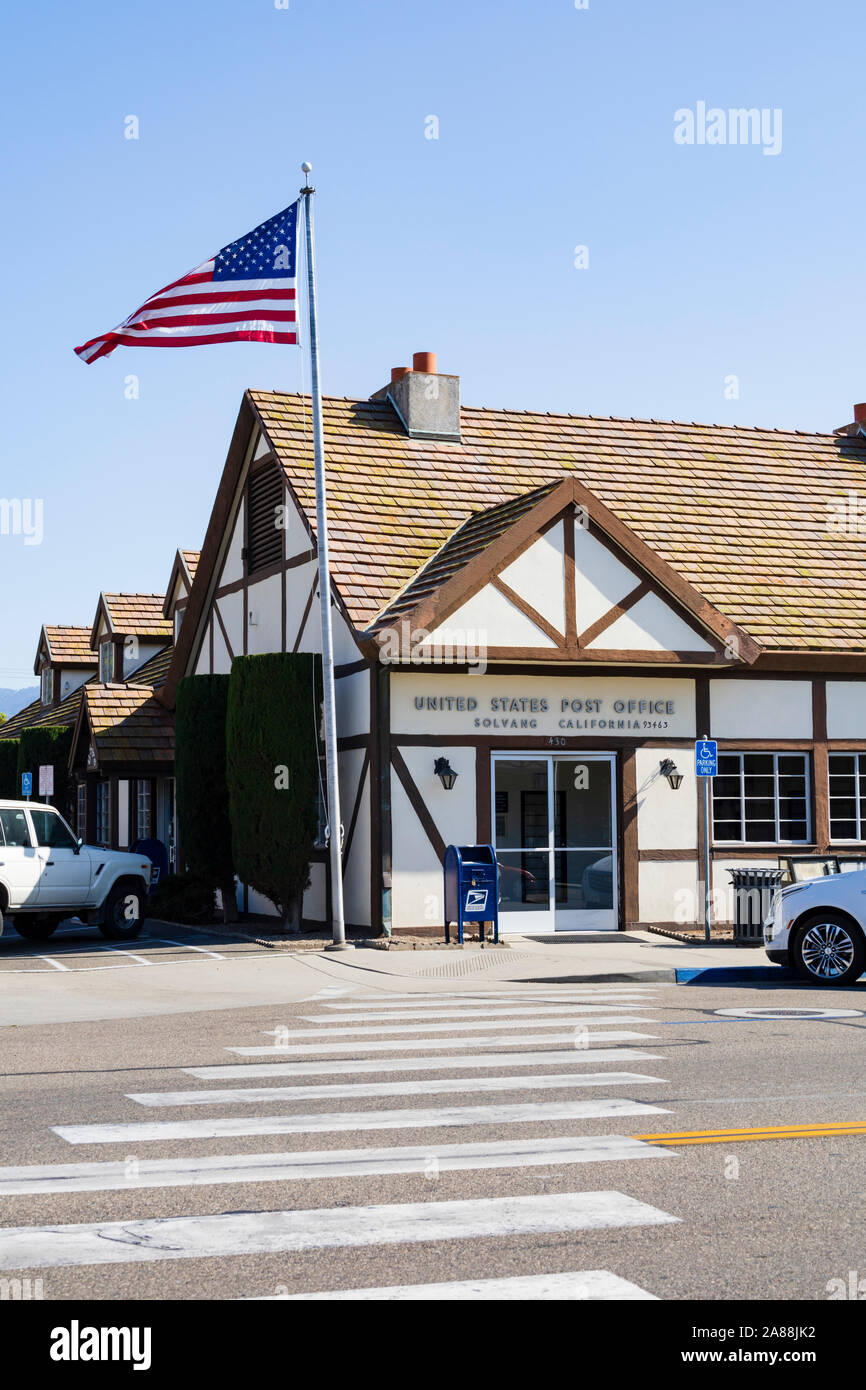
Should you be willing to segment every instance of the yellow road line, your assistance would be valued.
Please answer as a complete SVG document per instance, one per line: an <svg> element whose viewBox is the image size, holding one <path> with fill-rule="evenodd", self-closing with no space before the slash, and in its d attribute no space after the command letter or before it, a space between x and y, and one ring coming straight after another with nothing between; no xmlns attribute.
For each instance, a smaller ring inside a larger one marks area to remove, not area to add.
<svg viewBox="0 0 866 1390"><path fill-rule="evenodd" d="M638 1134L629 1136L635 1139L656 1145L681 1146L700 1144L792 1138L855 1136L866 1134L866 1121L850 1122L830 1122L819 1124L790 1124L782 1126L766 1126L750 1128L700 1131L685 1131L676 1133Z"/></svg>

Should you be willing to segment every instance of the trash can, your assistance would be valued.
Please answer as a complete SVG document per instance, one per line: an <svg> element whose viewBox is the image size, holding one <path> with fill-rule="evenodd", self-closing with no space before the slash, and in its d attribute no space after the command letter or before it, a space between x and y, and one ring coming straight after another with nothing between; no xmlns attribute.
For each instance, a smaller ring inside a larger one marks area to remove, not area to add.
<svg viewBox="0 0 866 1390"><path fill-rule="evenodd" d="M458 941L463 944L463 928L465 921L481 922L480 932L483 940L485 921L493 924L493 940L498 944L498 865L494 848L490 845L459 846L449 845L445 851L444 868L445 938L450 943L450 922L456 922L458 931Z"/></svg>
<svg viewBox="0 0 866 1390"><path fill-rule="evenodd" d="M729 870L734 892L734 941L739 944L763 945L763 923L769 914L773 896L783 877L783 870L776 868L743 867Z"/></svg>

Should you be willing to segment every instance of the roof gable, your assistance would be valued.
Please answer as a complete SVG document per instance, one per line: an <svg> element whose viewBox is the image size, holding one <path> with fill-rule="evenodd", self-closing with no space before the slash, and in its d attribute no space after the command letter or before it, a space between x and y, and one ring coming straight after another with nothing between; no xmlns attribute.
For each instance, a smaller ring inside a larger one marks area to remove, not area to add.
<svg viewBox="0 0 866 1390"><path fill-rule="evenodd" d="M574 478L534 493L515 505L475 514L377 619L369 634L387 660L425 660L425 649L438 648L439 658L464 659L482 649L490 660L532 659L618 662L661 661L712 664L734 660L753 662L760 650L750 637L732 624L582 488Z"/></svg>

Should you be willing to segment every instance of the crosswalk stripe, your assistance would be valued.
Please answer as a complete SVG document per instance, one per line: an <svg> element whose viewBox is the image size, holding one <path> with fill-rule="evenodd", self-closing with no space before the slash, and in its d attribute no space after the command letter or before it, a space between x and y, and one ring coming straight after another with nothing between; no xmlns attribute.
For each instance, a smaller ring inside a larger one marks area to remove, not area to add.
<svg viewBox="0 0 866 1390"><path fill-rule="evenodd" d="M477 1010L490 1005L501 1008L511 1005L573 1005L597 1003L601 1001L633 1004L647 1000L651 997L646 992L629 991L602 995L594 994L575 996L546 995L536 996L521 994L513 996L488 995L448 997L439 995L406 997L395 999L344 1000L324 1003L324 1008L330 1011L349 1014L387 1007L388 1011L399 1016L399 1011L405 1010L412 1013L440 1008Z"/></svg>
<svg viewBox="0 0 866 1390"><path fill-rule="evenodd" d="M664 1079L631 1072L601 1072L493 1077L489 1076L386 1082L268 1087L228 1088L217 1090L173 1091L127 1094L126 1098L146 1107L183 1107L207 1105L250 1104L319 1099L331 1100L397 1096L415 1096L432 1094L557 1089L605 1085L661 1084Z"/></svg>
<svg viewBox="0 0 866 1390"><path fill-rule="evenodd" d="M607 1270L589 1270L565 1273L460 1281L432 1284L395 1286L311 1293L267 1295L256 1301L448 1301L465 1299L473 1301L657 1301L656 1296L637 1285Z"/></svg>
<svg viewBox="0 0 866 1390"><path fill-rule="evenodd" d="M548 1044L574 1042L576 1027L571 1027L569 1031L556 1033L529 1033L518 1039L500 1034L494 1037L478 1036L404 1038L400 1037L372 1040L366 1038L349 1041L329 1042L322 1040L311 1044L275 1045L258 1048L227 1048L226 1051L245 1056L291 1056L296 1057L379 1052L426 1051L433 1049L450 1049L464 1051L505 1046L522 1048L535 1044ZM598 1030L589 1035L593 1042L600 1040L612 1042L656 1040L657 1035L625 1031L606 1031ZM618 1022L651 1023L656 1020L623 1018L615 1020L597 1020L606 1023Z"/></svg>
<svg viewBox="0 0 866 1390"><path fill-rule="evenodd" d="M567 1050L485 1053L482 1060L485 1069L555 1065L595 1065L609 1062L662 1060L664 1055L629 1047L572 1049ZM182 1068L183 1073L201 1080L240 1080L318 1075L346 1075L346 1061L285 1062L222 1064ZM460 1057L390 1058L353 1058L351 1067L352 1075L440 1070L478 1069L480 1059L475 1055ZM597 1042L599 1034L594 1034L592 1039ZM510 1045L514 1046L515 1039L508 1039ZM573 1035L569 1034L567 1039L573 1042Z"/></svg>
<svg viewBox="0 0 866 1390"><path fill-rule="evenodd" d="M444 1145L249 1154L109 1161L0 1168L0 1197L92 1191L130 1191L139 1189L298 1180L310 1180L425 1173L432 1178L442 1171L514 1168L675 1157L669 1150L619 1135L605 1135Z"/></svg>
<svg viewBox="0 0 866 1390"><path fill-rule="evenodd" d="M54 1133L71 1144L133 1143L170 1140L205 1139L256 1135L415 1128L441 1128L472 1125L495 1125L517 1123L540 1123L655 1114L671 1114L669 1110L642 1102L618 1098L601 1098L597 1100L443 1107L435 1109L372 1110L273 1116L249 1116L188 1120L73 1125L52 1127Z"/></svg>
<svg viewBox="0 0 866 1390"><path fill-rule="evenodd" d="M540 1018L561 1015L567 1006L560 1002L554 1005L541 1005L529 1007L508 1007L477 1004L470 1009L426 1009L422 1014L417 1011L366 1012L353 1014L321 1015L301 1015L303 1021L327 1027L327 1031L337 1033L337 1025L348 1024L354 1026L379 1023L404 1023L409 1027L428 1027L428 1020L457 1020L469 1027L475 1027L473 1020L477 1017L498 1019L509 1018ZM617 1002L614 1006L578 1003L573 1006L585 1014L611 1013L624 1007L655 1011L659 1006L648 1006L644 1001L628 1001L627 1003ZM268 1035L285 1031L282 1029L268 1030ZM372 1031L387 1031L383 1028Z"/></svg>
<svg viewBox="0 0 866 1390"><path fill-rule="evenodd" d="M378 1033L451 1033L458 1027L474 1033L481 1029L524 1029L531 1020L538 1020L538 1029L552 1029L568 1023L596 1023L600 1018L602 1023L650 1023L651 1019L630 1019L617 1014L617 1006L595 1005L581 1005L580 1013L562 1013L562 1007L555 1009L482 1009L478 1014L450 1013L435 1016L450 1019L449 1023L431 1023L429 1014L420 1019L413 1017L407 1022L392 1023L386 1015L379 1024L364 1018L350 1020L349 1026L343 1026L342 1019L321 1019L311 1016L305 1022L320 1024L320 1032L336 1038ZM279 1036L293 1038L310 1038L317 1029L279 1029ZM633 1005L646 1013L656 1012L655 1006L649 1009L642 1005Z"/></svg>
<svg viewBox="0 0 866 1390"><path fill-rule="evenodd" d="M420 1033L435 1034L452 1032L459 1026L471 1032L521 1029L527 1027L528 1021L525 1017L513 1020L510 1014L503 1018L487 1019L460 1019L460 1023L417 1021L392 1025L329 1026L325 1029L279 1029L279 1038L311 1039L318 1034L323 1037L360 1037L389 1035L412 1036ZM573 1025L594 1025L598 1023L650 1023L658 1021L646 1018L618 1015L600 1010L592 1015L539 1017L536 1023L537 1028L549 1028ZM232 1047L225 1050L242 1055L266 1055L283 1045L276 1041L259 1047Z"/></svg>
<svg viewBox="0 0 866 1390"><path fill-rule="evenodd" d="M330 1248L355 1248L389 1244L523 1235L670 1224L679 1218L614 1190L576 1193L293 1211L235 1212L210 1215L0 1229L0 1270L65 1267L302 1251Z"/></svg>

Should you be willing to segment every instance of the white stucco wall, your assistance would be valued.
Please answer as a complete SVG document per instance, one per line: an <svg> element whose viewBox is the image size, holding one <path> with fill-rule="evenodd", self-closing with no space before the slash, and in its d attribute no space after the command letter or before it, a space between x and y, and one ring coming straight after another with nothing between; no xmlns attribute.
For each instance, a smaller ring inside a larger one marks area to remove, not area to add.
<svg viewBox="0 0 866 1390"><path fill-rule="evenodd" d="M828 681L826 686L827 698L827 731L829 739L866 739L866 681Z"/></svg>
<svg viewBox="0 0 866 1390"><path fill-rule="evenodd" d="M60 668L60 683L61 699L64 699L86 682L93 673L92 670L77 668Z"/></svg>
<svg viewBox="0 0 866 1390"><path fill-rule="evenodd" d="M335 681L335 696L338 736L344 738L370 733L370 673L367 669L347 675L337 677Z"/></svg>
<svg viewBox="0 0 866 1390"><path fill-rule="evenodd" d="M391 778L392 815L392 924L394 928L440 925L444 922L443 870L396 774L392 769ZM475 818L475 749L464 746L446 746L440 747L401 747L400 752L442 838L445 843L474 843L476 837ZM446 756L458 775L458 784L447 793L432 771L434 756Z"/></svg>
<svg viewBox="0 0 866 1390"><path fill-rule="evenodd" d="M711 733L714 738L735 739L743 738L808 739L812 737L812 698L810 681L733 679L710 680L710 703Z"/></svg>
<svg viewBox="0 0 866 1390"><path fill-rule="evenodd" d="M638 814L638 843L640 849L678 849L697 848L698 793L694 769L694 752L693 745L671 748L637 749L635 753ZM673 790L660 770L660 762L666 758L673 759L684 779L678 789Z"/></svg>
<svg viewBox="0 0 866 1390"><path fill-rule="evenodd" d="M638 877L639 921L650 923L694 922L694 908L698 898L698 867L697 858L693 861L657 862L652 861L640 863Z"/></svg>
<svg viewBox="0 0 866 1390"><path fill-rule="evenodd" d="M282 647L282 577L278 574L259 580L252 579L249 585L247 603L248 611L247 650L249 655L281 651Z"/></svg>

